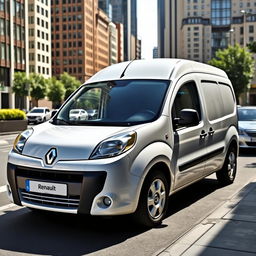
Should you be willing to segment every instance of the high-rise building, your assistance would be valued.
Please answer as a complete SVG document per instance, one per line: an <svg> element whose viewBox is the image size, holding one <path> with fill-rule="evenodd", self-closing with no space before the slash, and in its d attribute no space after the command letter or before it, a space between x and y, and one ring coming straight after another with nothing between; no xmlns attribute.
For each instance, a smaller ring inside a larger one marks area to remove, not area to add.
<svg viewBox="0 0 256 256"><path fill-rule="evenodd" d="M109 33L108 26L109 20L106 14L98 8L98 1L90 0L83 1L81 0L66 1L52 0L52 71L53 75L57 76L64 72L68 72L70 75L74 76L82 82L86 80L98 71L109 64Z"/></svg>
<svg viewBox="0 0 256 256"><path fill-rule="evenodd" d="M113 22L117 23L121 23L123 24L124 34L124 60L129 60L133 59L133 56L136 56L136 42L134 45L134 38L137 39L137 0L111 0L112 8L113 12L112 14Z"/></svg>
<svg viewBox="0 0 256 256"><path fill-rule="evenodd" d="M28 38L29 42L29 73L36 73L41 74L46 77L51 77L51 67L52 63L51 58L51 5L50 0L37 1L35 0L28 0L28 26L29 34Z"/></svg>
<svg viewBox="0 0 256 256"><path fill-rule="evenodd" d="M158 58L159 57L158 48L159 47L154 47L153 50L153 58Z"/></svg>
<svg viewBox="0 0 256 256"><path fill-rule="evenodd" d="M117 32L117 37L118 41L117 39L118 56L118 63L124 61L124 45L123 40L124 42L124 36L123 25L122 23L118 23L116 24Z"/></svg>
<svg viewBox="0 0 256 256"><path fill-rule="evenodd" d="M107 15L110 20L111 22L112 20L112 6L110 2L110 0L98 0L99 8L103 10Z"/></svg>
<svg viewBox="0 0 256 256"><path fill-rule="evenodd" d="M25 108L27 107L27 103L25 98L20 98L16 96L12 93L12 83L14 72L19 71L26 72L28 63L27 60L27 34L26 30L27 26L27 7L24 0L13 0L11 1L0 1L0 40L1 38L0 47L1 47L0 52L0 108L12 108L16 107Z"/></svg>
<svg viewBox="0 0 256 256"><path fill-rule="evenodd" d="M184 58L207 63L215 54L217 50L226 48L229 44L233 45L237 43L245 47L248 43L256 40L256 0L158 0L158 44L160 57L165 57ZM256 83L252 85L255 89L253 102L256 102Z"/></svg>
<svg viewBox="0 0 256 256"><path fill-rule="evenodd" d="M142 51L141 46L141 39L137 39L137 41L136 39L137 43L136 47L137 45L136 55L136 59L141 59L142 56L141 51Z"/></svg>
<svg viewBox="0 0 256 256"><path fill-rule="evenodd" d="M118 31L116 25L112 22L110 22L109 25L109 65L116 64L118 60Z"/></svg>
<svg viewBox="0 0 256 256"><path fill-rule="evenodd" d="M158 0L158 45L160 57L173 57L190 59L202 62L206 62L215 56L216 50L225 48L230 44L238 43L245 46L247 43L256 39L256 27L254 30L256 19L256 0Z"/></svg>

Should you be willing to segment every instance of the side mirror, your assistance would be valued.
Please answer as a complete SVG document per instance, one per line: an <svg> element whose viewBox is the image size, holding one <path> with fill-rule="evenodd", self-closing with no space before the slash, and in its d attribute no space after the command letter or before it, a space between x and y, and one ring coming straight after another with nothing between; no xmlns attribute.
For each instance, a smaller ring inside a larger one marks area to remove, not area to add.
<svg viewBox="0 0 256 256"><path fill-rule="evenodd" d="M180 126L184 126L189 127L198 125L200 121L199 118L198 112L196 110L192 109L184 109L180 111L179 116L179 117L174 119L174 123L176 126L176 127Z"/></svg>

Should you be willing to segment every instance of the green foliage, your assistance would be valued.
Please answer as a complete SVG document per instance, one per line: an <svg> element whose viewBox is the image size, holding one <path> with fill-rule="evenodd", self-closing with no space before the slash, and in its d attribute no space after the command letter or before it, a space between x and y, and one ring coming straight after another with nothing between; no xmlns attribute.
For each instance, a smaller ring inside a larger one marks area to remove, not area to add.
<svg viewBox="0 0 256 256"><path fill-rule="evenodd" d="M230 46L226 49L222 50L218 50L216 53L216 57L209 61L209 64L224 70L227 74L233 85L237 100L241 94L247 90L253 77L254 71L254 60L251 53L246 48L242 48L240 45L236 44L235 46Z"/></svg>
<svg viewBox="0 0 256 256"><path fill-rule="evenodd" d="M66 91L65 90L65 94L64 99L67 99L80 85L80 81L79 81L74 77L65 72L62 75L61 73L60 80L64 86Z"/></svg>
<svg viewBox="0 0 256 256"><path fill-rule="evenodd" d="M56 77L53 77L47 81L49 81L49 88L47 96L48 96L49 100L51 100L52 101L55 108L59 106L63 100L64 98L65 93L65 89L63 83L55 78Z"/></svg>
<svg viewBox="0 0 256 256"><path fill-rule="evenodd" d="M252 41L254 42L249 42L251 43L247 44L247 46L250 51L251 52L255 54L256 52L256 41Z"/></svg>
<svg viewBox="0 0 256 256"><path fill-rule="evenodd" d="M30 94L32 98L33 98L37 101L40 99L46 98L45 97L47 93L47 85L48 87L47 81L43 76L39 74L31 73L29 76L28 82L30 90Z"/></svg>
<svg viewBox="0 0 256 256"><path fill-rule="evenodd" d="M25 72L15 72L14 75L13 85L12 89L14 93L18 96L22 97L24 96L28 96L29 92L28 80Z"/></svg>
<svg viewBox="0 0 256 256"><path fill-rule="evenodd" d="M0 120L22 120L26 119L26 115L24 111L17 109L0 109Z"/></svg>

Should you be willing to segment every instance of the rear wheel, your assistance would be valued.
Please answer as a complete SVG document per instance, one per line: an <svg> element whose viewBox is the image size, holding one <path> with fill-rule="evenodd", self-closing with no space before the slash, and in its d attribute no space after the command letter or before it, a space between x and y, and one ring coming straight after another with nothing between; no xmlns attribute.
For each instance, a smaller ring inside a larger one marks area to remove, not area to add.
<svg viewBox="0 0 256 256"><path fill-rule="evenodd" d="M168 204L168 198L169 192L168 183L165 176L161 172L157 171L152 171L146 179L143 186L140 197L139 203L136 211L134 215L136 221L143 226L152 227L159 225L162 221L166 213Z"/></svg>
<svg viewBox="0 0 256 256"><path fill-rule="evenodd" d="M219 182L223 185L228 185L233 183L235 179L236 175L237 167L237 150L235 146L231 146L226 156L224 164L221 170L215 173Z"/></svg>

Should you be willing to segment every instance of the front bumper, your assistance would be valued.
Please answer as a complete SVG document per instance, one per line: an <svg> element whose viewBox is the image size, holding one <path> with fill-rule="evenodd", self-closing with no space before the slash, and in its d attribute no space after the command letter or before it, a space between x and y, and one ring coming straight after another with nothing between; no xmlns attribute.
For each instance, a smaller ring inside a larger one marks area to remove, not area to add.
<svg viewBox="0 0 256 256"><path fill-rule="evenodd" d="M9 160L7 170L8 185L11 191L10 198L15 204L40 209L60 212L99 215L116 215L127 214L135 212L139 196L140 188L140 178L131 174L129 168L129 158L128 156L109 159L76 161L58 161L52 168L46 167L41 159L37 159L21 155L14 152L9 153ZM27 179L31 180L48 182L63 183L67 184L68 188L68 193L67 197L46 194L27 192L25 183ZM109 207L103 204L103 198L107 196L113 201Z"/></svg>
<svg viewBox="0 0 256 256"><path fill-rule="evenodd" d="M242 148L256 148L256 139L255 137L251 137L247 135L239 135L239 147Z"/></svg>

